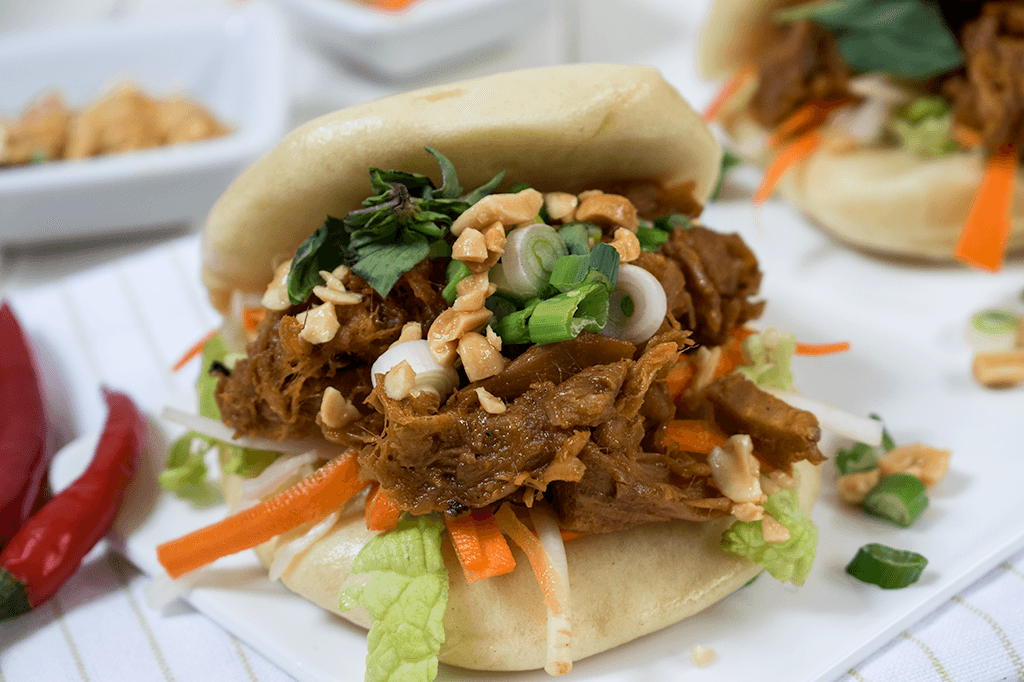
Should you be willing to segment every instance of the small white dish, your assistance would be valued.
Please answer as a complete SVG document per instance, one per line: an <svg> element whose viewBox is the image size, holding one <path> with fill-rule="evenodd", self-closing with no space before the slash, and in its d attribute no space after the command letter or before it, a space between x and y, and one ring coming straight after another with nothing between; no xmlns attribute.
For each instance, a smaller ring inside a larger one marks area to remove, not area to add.
<svg viewBox="0 0 1024 682"><path fill-rule="evenodd" d="M232 130L228 135L212 140L79 160L46 162L28 166L0 168L0 244L33 243L200 221L236 175L280 139L287 127L289 102L286 76L287 38L276 8L256 2L240 10L203 12L171 17L108 22L15 34L0 40L0 114L15 118L33 100L49 91L58 91L70 108L82 109L122 82L130 81L152 96L184 95L206 107Z"/></svg>
<svg viewBox="0 0 1024 682"><path fill-rule="evenodd" d="M359 64L383 76L394 78L409 78L462 56L505 42L543 22L557 0L415 0L403 10L375 9L356 0L277 0L294 20L295 27L327 52Z"/></svg>

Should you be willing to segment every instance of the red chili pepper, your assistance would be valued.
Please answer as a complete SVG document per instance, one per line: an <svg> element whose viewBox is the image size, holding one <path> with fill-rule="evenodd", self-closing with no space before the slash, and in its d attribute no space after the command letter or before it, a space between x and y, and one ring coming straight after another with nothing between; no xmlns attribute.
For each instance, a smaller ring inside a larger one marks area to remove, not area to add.
<svg viewBox="0 0 1024 682"><path fill-rule="evenodd" d="M147 421L128 396L118 392L103 390L109 413L92 461L82 475L52 499L26 523L0 554L0 621L21 615L51 598L78 567L86 554L109 530L121 505L127 485L134 475L140 451L146 441Z"/></svg>
<svg viewBox="0 0 1024 682"><path fill-rule="evenodd" d="M5 300L0 306L0 550L6 545L32 514L43 490L51 451L44 404L31 352L20 326L9 304Z"/></svg>

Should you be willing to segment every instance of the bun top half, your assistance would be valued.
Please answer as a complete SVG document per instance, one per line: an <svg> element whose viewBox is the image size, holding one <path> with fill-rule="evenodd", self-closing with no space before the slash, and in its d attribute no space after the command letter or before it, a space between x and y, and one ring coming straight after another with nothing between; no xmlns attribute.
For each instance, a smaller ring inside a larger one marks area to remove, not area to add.
<svg viewBox="0 0 1024 682"><path fill-rule="evenodd" d="M311 121L292 131L272 150L241 174L218 200L208 216L203 235L203 279L215 308L226 311L233 290L262 294L277 264L291 257L299 245L330 216L339 217L356 208L370 192L368 171L372 167L422 173L441 183L436 161L423 148L430 146L451 159L467 192L506 170L505 186L524 181L541 191L578 191L597 183L618 180L656 180L666 186L693 180L695 198L703 203L714 187L722 152L701 117L652 66L585 64L522 70L410 91L341 110Z"/></svg>

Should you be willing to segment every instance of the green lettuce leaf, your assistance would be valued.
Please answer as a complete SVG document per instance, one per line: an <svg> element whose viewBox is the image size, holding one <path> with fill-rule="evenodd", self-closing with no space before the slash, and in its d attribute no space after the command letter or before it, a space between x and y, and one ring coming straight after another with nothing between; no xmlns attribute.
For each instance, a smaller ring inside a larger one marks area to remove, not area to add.
<svg viewBox="0 0 1024 682"><path fill-rule="evenodd" d="M951 108L941 97L920 97L895 117L890 124L890 128L895 135L900 145L925 158L933 158L954 153L960 149L959 145L952 139L953 115Z"/></svg>
<svg viewBox="0 0 1024 682"><path fill-rule="evenodd" d="M175 441L170 447L165 468L158 476L159 485L179 498L187 500L195 507L203 508L218 502L222 499L218 488L207 480L208 469L203 459L211 446L211 439L194 432L189 432Z"/></svg>
<svg viewBox="0 0 1024 682"><path fill-rule="evenodd" d="M739 367L738 371L751 381L760 387L789 391L794 389L794 380L790 365L796 349L795 335L784 334L774 329L768 329L763 332L749 336L743 342L744 355L752 364Z"/></svg>
<svg viewBox="0 0 1024 682"><path fill-rule="evenodd" d="M810 571L816 553L817 529L807 513L799 507L797 490L783 490L770 494L764 506L766 512L790 530L790 539L780 543L769 543L764 540L760 521L736 522L722 534L721 545L724 550L743 556L753 563L762 566L774 577L782 582L790 581L797 585L802 585Z"/></svg>
<svg viewBox="0 0 1024 682"><path fill-rule="evenodd" d="M342 589L339 600L341 610L346 611L359 606L365 607L371 616L365 682L432 682L437 674L439 650L445 639L442 621L448 599L448 578L441 552L441 536L445 523L438 515L412 516L405 514L394 531L373 538L358 554L352 567L352 576L366 574L367 582Z"/></svg>

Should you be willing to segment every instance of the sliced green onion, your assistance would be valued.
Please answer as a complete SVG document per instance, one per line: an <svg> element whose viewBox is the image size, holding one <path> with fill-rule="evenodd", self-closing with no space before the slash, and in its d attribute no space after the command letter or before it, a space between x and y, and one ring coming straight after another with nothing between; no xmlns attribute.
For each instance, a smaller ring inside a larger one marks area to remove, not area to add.
<svg viewBox="0 0 1024 682"><path fill-rule="evenodd" d="M558 234L567 248L570 254L577 255L585 255L589 254L591 250L590 243L591 233L586 223L570 223L563 226L558 230Z"/></svg>
<svg viewBox="0 0 1024 682"><path fill-rule="evenodd" d="M921 515L928 505L928 499L923 481L908 473L894 473L882 479L877 486L870 491L862 503L862 508L869 513L900 527L906 528L912 525Z"/></svg>
<svg viewBox="0 0 1024 682"><path fill-rule="evenodd" d="M882 434L881 447L885 452L889 452L896 447L896 443L887 429L883 425ZM878 414L869 414L870 418L874 419L880 422L884 421Z"/></svg>
<svg viewBox="0 0 1024 682"><path fill-rule="evenodd" d="M884 589L900 589L915 583L920 577L928 562L925 557L915 552L896 549L875 543L861 547L854 558L846 567L846 573L863 582L877 585Z"/></svg>
<svg viewBox="0 0 1024 682"><path fill-rule="evenodd" d="M549 226L537 223L532 225L516 228L507 235L505 250L501 258L502 274L509 292L524 298L535 295L547 282L558 258L567 255L567 249L555 230Z"/></svg>
<svg viewBox="0 0 1024 682"><path fill-rule="evenodd" d="M529 335L532 343L543 344L573 339L583 331L598 332L603 329L608 319L609 290L602 282L592 282L538 303L529 319Z"/></svg>
<svg viewBox="0 0 1024 682"><path fill-rule="evenodd" d="M661 284L655 276L639 266L626 264L619 266L616 285L610 296L608 322L602 333L606 335L636 343L646 341L654 335L664 321L667 311L667 297Z"/></svg>
<svg viewBox="0 0 1024 682"><path fill-rule="evenodd" d="M457 286L459 282L472 274L468 266L461 261L453 259L449 263L447 267L446 274L447 283L442 292L442 294L449 304L453 303L457 297Z"/></svg>
<svg viewBox="0 0 1024 682"><path fill-rule="evenodd" d="M840 475L844 475L868 471L877 467L878 459L876 448L866 444L858 442L849 448L838 450L835 459L835 463Z"/></svg>
<svg viewBox="0 0 1024 682"><path fill-rule="evenodd" d="M525 309L512 312L500 320L494 328L496 333L501 337L504 343L515 344L531 343L531 338L528 323L539 301L530 303Z"/></svg>
<svg viewBox="0 0 1024 682"><path fill-rule="evenodd" d="M403 361L408 362L415 374L415 385L417 389L430 390L438 394L443 401L459 384L459 374L451 367L438 363L431 352L427 340L423 339L406 342L391 347L378 357L371 367L371 384L376 387L378 375L386 375L389 370Z"/></svg>
<svg viewBox="0 0 1024 682"><path fill-rule="evenodd" d="M590 260L589 255L568 255L559 258L552 271L549 283L561 292L570 290L583 283L590 271Z"/></svg>
<svg viewBox="0 0 1024 682"><path fill-rule="evenodd" d="M493 313L492 323L492 327L499 321L505 317L517 311L519 308L516 301L499 293L494 293L485 300L485 307Z"/></svg>
<svg viewBox="0 0 1024 682"><path fill-rule="evenodd" d="M972 349L978 352L994 352L1007 351L1013 349L1016 343L1016 334L1020 318L1009 310L992 309L977 313L971 319L966 333L968 343Z"/></svg>
<svg viewBox="0 0 1024 682"><path fill-rule="evenodd" d="M611 292L617 284L621 258L617 250L608 243L597 243L590 255L590 266L592 273L601 275L600 280L604 282Z"/></svg>
<svg viewBox="0 0 1024 682"><path fill-rule="evenodd" d="M643 250L649 252L656 252L669 238L669 233L659 229L641 224L637 229L636 235Z"/></svg>
<svg viewBox="0 0 1024 682"><path fill-rule="evenodd" d="M680 214L671 214L671 215L658 218L653 221L653 226L667 232L672 232L678 227L682 227L688 230L692 229L693 225L691 219L684 215Z"/></svg>

